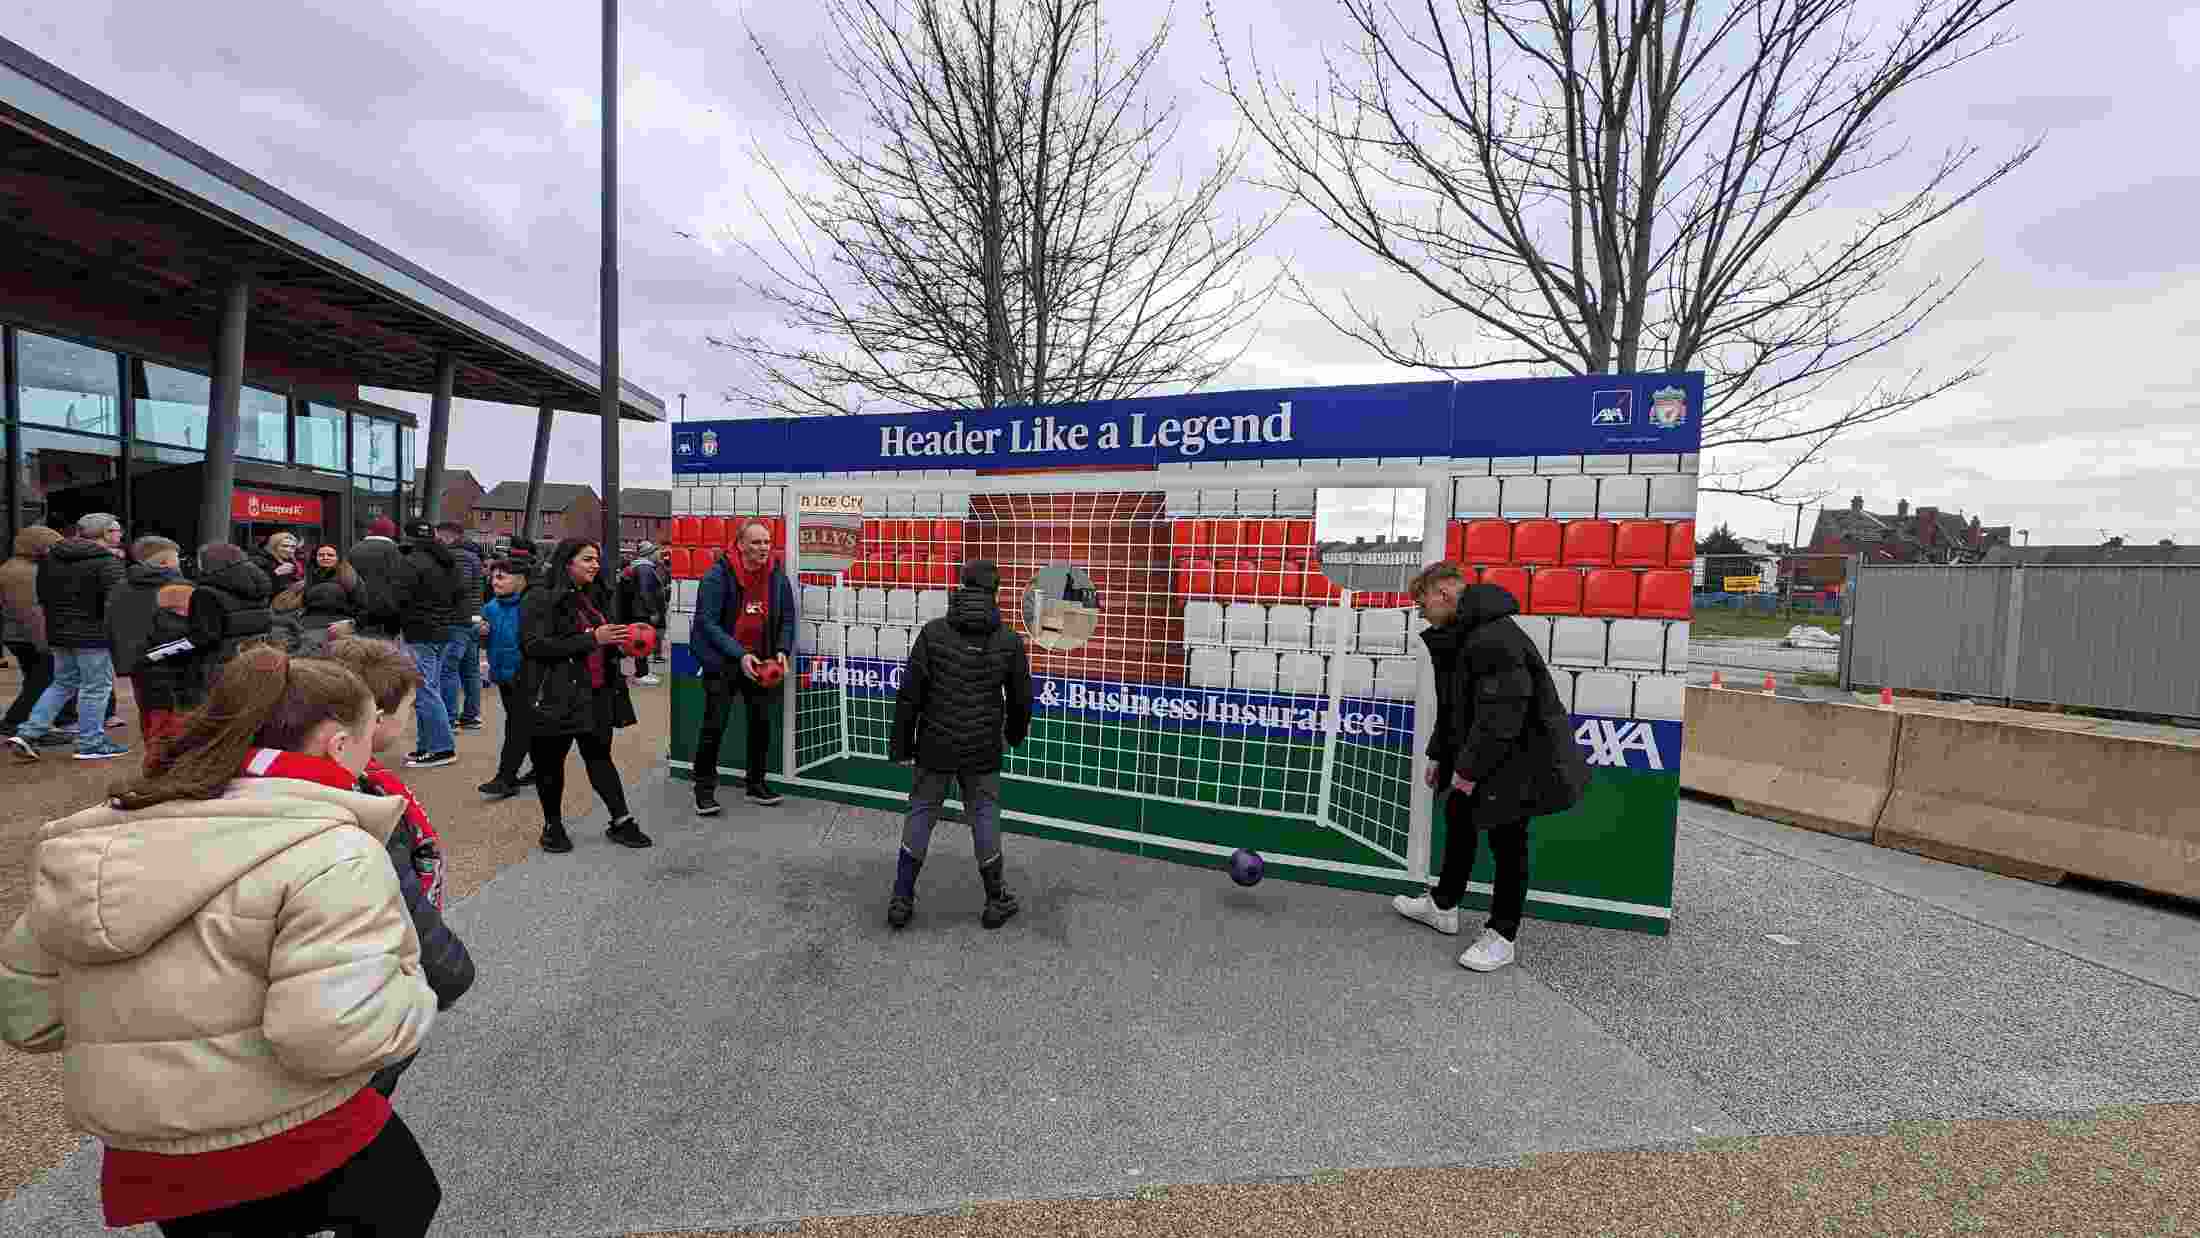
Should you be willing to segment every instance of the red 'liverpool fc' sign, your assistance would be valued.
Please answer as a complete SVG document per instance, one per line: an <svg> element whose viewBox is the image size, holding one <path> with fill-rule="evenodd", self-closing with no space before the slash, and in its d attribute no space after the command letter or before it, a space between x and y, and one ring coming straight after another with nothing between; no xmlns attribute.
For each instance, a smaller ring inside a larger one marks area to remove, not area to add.
<svg viewBox="0 0 2200 1238"><path fill-rule="evenodd" d="M253 522L297 523L319 525L322 513L321 500L314 497L260 493L240 489L232 493L232 514L235 519Z"/></svg>

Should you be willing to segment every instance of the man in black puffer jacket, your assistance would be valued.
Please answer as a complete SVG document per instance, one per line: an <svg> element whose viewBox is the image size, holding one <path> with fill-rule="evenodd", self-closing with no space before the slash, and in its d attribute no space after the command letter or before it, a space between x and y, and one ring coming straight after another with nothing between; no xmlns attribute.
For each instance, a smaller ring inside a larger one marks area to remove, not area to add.
<svg viewBox="0 0 2200 1238"><path fill-rule="evenodd" d="M438 540L434 528L425 521L411 524L402 567L409 585L402 609L402 638L414 657L422 682L415 696L418 750L406 758L407 767L437 767L455 762L455 725L459 691L457 661L460 651L452 638L454 629L472 619L464 613L465 581L454 552Z"/></svg>
<svg viewBox="0 0 2200 1238"><path fill-rule="evenodd" d="M134 541L125 579L109 593L108 620L116 675L129 677L139 714L145 764L149 771L161 747L181 735L185 717L205 702L211 651L197 644L189 617L194 588L179 569L180 547L170 539L150 535Z"/></svg>
<svg viewBox="0 0 2200 1238"><path fill-rule="evenodd" d="M915 880L927 854L932 827L952 782L959 784L960 796L973 830L974 848L987 898L981 921L987 929L997 928L1019 910L1017 900L1005 888L998 822L1001 768L1006 747L1019 746L1029 733L1033 704L1032 676L1024 640L1002 621L996 601L998 570L990 560L965 562L946 616L929 621L914 640L897 697L891 748L892 760L916 766L888 918L891 928L904 927L912 914Z"/></svg>
<svg viewBox="0 0 2200 1238"><path fill-rule="evenodd" d="M224 665L249 641L272 639L273 617L270 605L274 589L270 577L251 561L245 551L230 543L215 543L201 547L198 559L198 577L188 605L194 644L211 651L204 660L208 691Z"/></svg>
<svg viewBox="0 0 2200 1238"><path fill-rule="evenodd" d="M1410 591L1431 627L1420 635L1431 654L1438 695L1437 717L1428 751L1427 784L1435 789L1449 830L1438 884L1426 895L1393 897L1395 910L1451 936L1459 931L1458 910L1477 853L1476 831L1487 831L1496 866L1490 919L1479 939L1458 958L1462 966L1487 973L1512 962L1527 888L1529 820L1566 810L1581 802L1590 778L1587 762L1574 738L1570 717L1540 652L1512 618L1520 608L1510 592L1493 584L1469 584L1458 566L1440 562L1420 572Z"/></svg>
<svg viewBox="0 0 2200 1238"><path fill-rule="evenodd" d="M126 754L127 749L107 738L104 725L113 690L113 665L106 616L107 597L126 572L119 554L123 529L112 514L92 513L79 519L75 536L53 546L36 570L36 598L44 613L54 664L52 680L8 743L22 759L37 759L37 749L72 698L78 704L76 758L85 760L108 759Z"/></svg>

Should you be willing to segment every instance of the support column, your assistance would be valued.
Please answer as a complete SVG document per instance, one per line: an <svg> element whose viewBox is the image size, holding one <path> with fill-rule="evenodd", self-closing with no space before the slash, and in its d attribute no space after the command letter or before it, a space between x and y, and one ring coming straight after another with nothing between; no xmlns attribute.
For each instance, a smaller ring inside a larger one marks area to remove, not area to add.
<svg viewBox="0 0 2200 1238"><path fill-rule="evenodd" d="M525 543L531 549L537 537L542 492L555 410L547 400L540 405L531 465L518 541Z"/></svg>
<svg viewBox="0 0 2200 1238"><path fill-rule="evenodd" d="M428 441L428 458L419 478L422 519L432 524L439 520L446 468L447 447L453 387L455 379L455 357L446 351L439 357L430 414Z"/></svg>
<svg viewBox="0 0 2200 1238"><path fill-rule="evenodd" d="M617 0L603 0L602 67L602 148L601 368L602 501L604 521L602 554L605 572L617 573L621 530L620 473L620 379L618 342L617 223Z"/></svg>
<svg viewBox="0 0 2200 1238"><path fill-rule="evenodd" d="M242 376L251 287L249 275L235 274L225 290L214 351L206 441L205 466L198 539L202 544L226 541L230 521L239 435Z"/></svg>

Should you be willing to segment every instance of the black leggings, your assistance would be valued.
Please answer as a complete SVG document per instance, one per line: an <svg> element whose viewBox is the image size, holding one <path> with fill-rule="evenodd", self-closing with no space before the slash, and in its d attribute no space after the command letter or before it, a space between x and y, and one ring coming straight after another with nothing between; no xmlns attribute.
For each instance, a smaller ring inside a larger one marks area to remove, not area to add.
<svg viewBox="0 0 2200 1238"><path fill-rule="evenodd" d="M300 1238L333 1229L344 1238L420 1238L427 1233L442 1199L439 1183L418 1143L401 1118L393 1114L378 1136L344 1165L320 1179L274 1197L157 1223L164 1238Z"/></svg>
<svg viewBox="0 0 2200 1238"><path fill-rule="evenodd" d="M32 642L10 642L6 644L7 650L17 663L21 676L20 691L0 723L0 731L9 736L26 720L53 677L54 660L50 652L40 652Z"/></svg>
<svg viewBox="0 0 2200 1238"><path fill-rule="evenodd" d="M628 808L619 774L611 758L611 740L608 733L590 733L571 735L533 736L530 743L538 795L547 823L562 823L562 801L566 758L569 748L577 746L590 783L616 822L628 816Z"/></svg>

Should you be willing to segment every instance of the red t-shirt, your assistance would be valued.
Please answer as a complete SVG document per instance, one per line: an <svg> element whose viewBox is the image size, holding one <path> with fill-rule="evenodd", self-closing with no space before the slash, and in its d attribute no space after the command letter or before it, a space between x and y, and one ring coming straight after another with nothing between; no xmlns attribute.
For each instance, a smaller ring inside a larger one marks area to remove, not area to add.
<svg viewBox="0 0 2200 1238"><path fill-rule="evenodd" d="M379 1135L393 1112L386 1097L369 1085L321 1117L257 1142L209 1152L173 1155L107 1147L102 1161L101 1190L106 1225L116 1228L185 1217L279 1195L322 1178L348 1162ZM240 775L299 778L346 790L356 788L355 778L339 763L330 759L268 749L254 749Z"/></svg>
<svg viewBox="0 0 2200 1238"><path fill-rule="evenodd" d="M769 615L770 583L773 566L770 560L754 574L736 560L735 569L741 593L741 601L732 632L733 639L752 655L762 659Z"/></svg>

